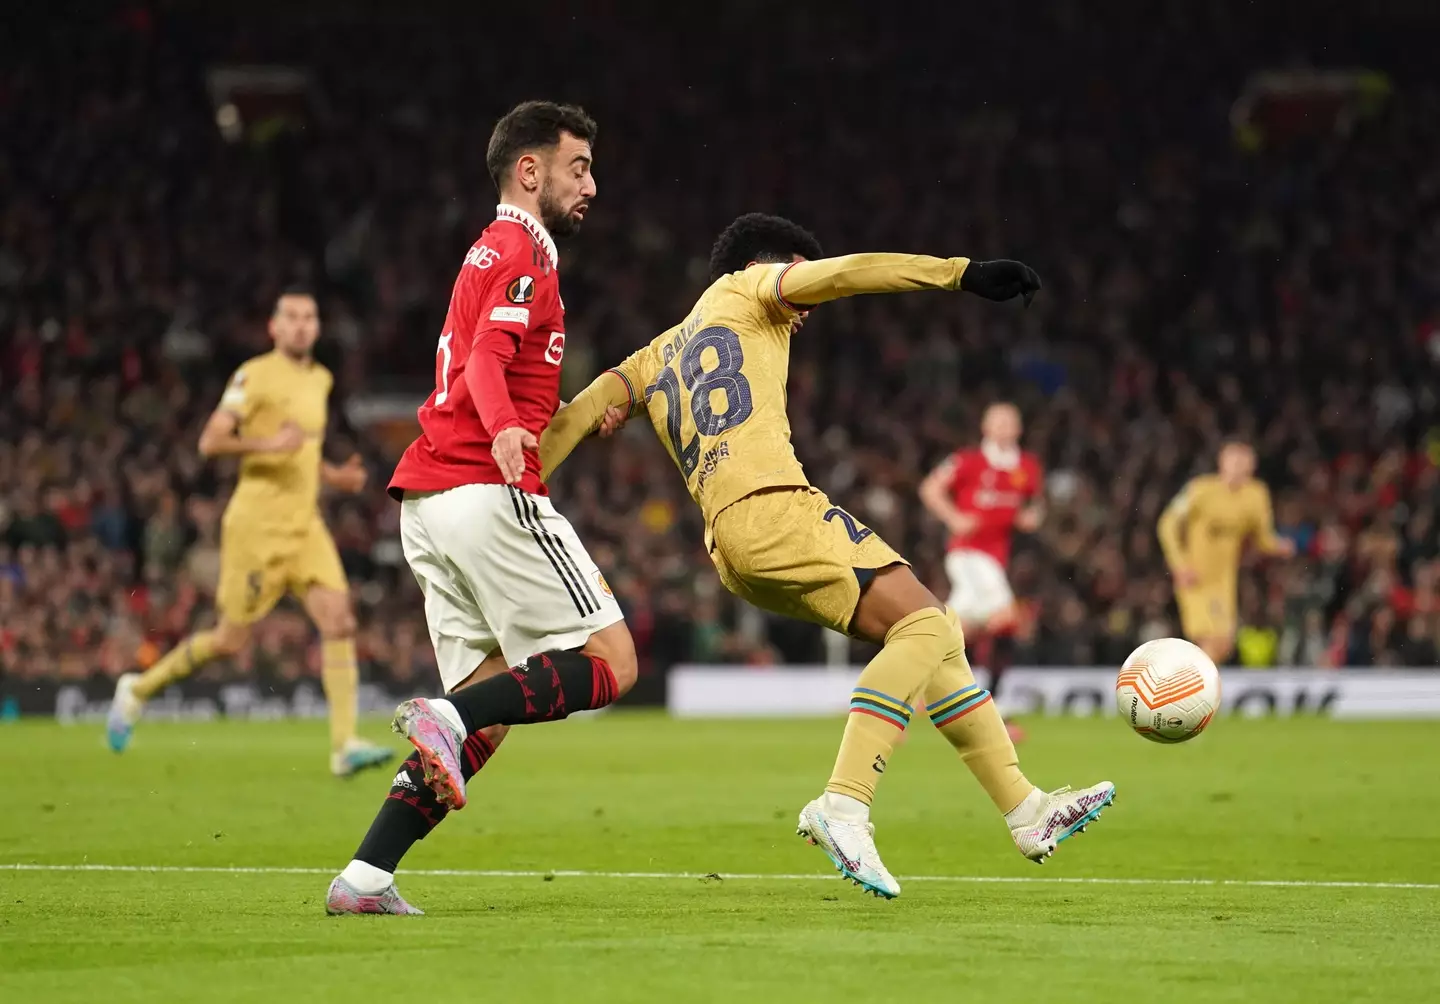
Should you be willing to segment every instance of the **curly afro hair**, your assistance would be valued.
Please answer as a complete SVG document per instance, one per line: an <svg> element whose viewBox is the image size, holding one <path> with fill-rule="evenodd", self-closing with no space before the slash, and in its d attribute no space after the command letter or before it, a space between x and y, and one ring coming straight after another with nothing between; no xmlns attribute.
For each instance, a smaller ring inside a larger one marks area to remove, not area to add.
<svg viewBox="0 0 1440 1004"><path fill-rule="evenodd" d="M748 213L733 221L717 238L710 255L710 278L712 282L727 274L745 269L750 262L790 262L796 254L811 260L823 257L821 245L814 235L794 222L781 217L760 213Z"/></svg>

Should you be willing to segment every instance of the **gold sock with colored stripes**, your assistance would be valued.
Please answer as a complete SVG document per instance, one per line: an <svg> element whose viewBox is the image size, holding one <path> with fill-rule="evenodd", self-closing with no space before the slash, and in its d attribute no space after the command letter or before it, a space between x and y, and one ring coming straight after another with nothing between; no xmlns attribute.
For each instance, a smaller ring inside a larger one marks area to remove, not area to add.
<svg viewBox="0 0 1440 1004"><path fill-rule="evenodd" d="M345 638L322 641L322 683L328 706L331 752L340 753L349 741L356 737L358 690L358 665L354 639Z"/></svg>
<svg viewBox="0 0 1440 1004"><path fill-rule="evenodd" d="M940 732L959 753L963 761L1003 814L1013 809L1035 788L1019 769L1016 751L990 693L977 685L964 652L963 634L954 611L946 611L957 641L923 691L924 709Z"/></svg>
<svg viewBox="0 0 1440 1004"><path fill-rule="evenodd" d="M894 624L886 636L884 647L864 669L854 689L844 736L826 791L853 797L869 805L879 778L896 743L908 723L913 708L903 699L920 691L925 681L934 673L954 641L951 628L940 609L927 608L911 614Z"/></svg>
<svg viewBox="0 0 1440 1004"><path fill-rule="evenodd" d="M206 631L194 633L161 658L140 676L131 693L143 700L148 700L171 683L186 678L198 668L211 660L215 654L215 631Z"/></svg>

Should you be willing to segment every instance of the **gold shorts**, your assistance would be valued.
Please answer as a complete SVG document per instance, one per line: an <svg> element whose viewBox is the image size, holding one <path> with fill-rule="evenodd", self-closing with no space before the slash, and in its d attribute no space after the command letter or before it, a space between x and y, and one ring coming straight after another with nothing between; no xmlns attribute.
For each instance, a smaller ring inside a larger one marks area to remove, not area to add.
<svg viewBox="0 0 1440 1004"><path fill-rule="evenodd" d="M1187 639L1196 642L1206 639L1219 638L1233 639L1237 629L1237 604L1236 589L1234 585L1213 585L1203 584L1196 587L1176 590L1175 596L1184 634Z"/></svg>
<svg viewBox="0 0 1440 1004"><path fill-rule="evenodd" d="M312 585L345 591L348 584L333 538L318 516L301 532L277 532L258 525L234 525L228 520L222 526L219 581L217 589L216 604L222 619L230 623L251 624L267 615L288 591L301 598Z"/></svg>
<svg viewBox="0 0 1440 1004"><path fill-rule="evenodd" d="M734 502L717 514L709 533L709 553L724 586L735 595L763 609L848 633L861 592L863 573L895 564L908 564L894 549L843 509L833 505L824 493L810 486L761 491Z"/></svg>

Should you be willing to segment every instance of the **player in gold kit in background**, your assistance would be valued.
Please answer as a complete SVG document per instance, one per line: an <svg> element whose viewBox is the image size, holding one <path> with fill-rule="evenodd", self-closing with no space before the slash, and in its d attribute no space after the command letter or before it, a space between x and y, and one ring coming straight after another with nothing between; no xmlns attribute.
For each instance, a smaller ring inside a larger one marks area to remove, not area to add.
<svg viewBox="0 0 1440 1004"><path fill-rule="evenodd" d="M1218 666L1226 662L1233 652L1236 634L1237 584L1243 544L1251 538L1262 553L1284 557L1294 556L1294 543L1275 534L1270 494L1265 484L1253 476L1256 460L1252 446L1234 440L1224 445L1218 457L1218 473L1193 478L1165 509L1158 524L1158 536L1175 583L1175 595L1185 637L1202 648Z"/></svg>
<svg viewBox="0 0 1440 1004"><path fill-rule="evenodd" d="M205 457L240 456L239 480L223 517L216 628L194 633L142 674L128 673L119 679L106 728L111 749L123 753L148 698L214 659L238 654L249 639L250 626L270 612L287 591L297 595L322 637L322 682L329 706L331 771L340 777L388 761L394 751L359 739L356 734L358 672L354 636L356 627L345 574L336 548L317 507L321 484L352 494L363 489L367 474L357 454L342 465L331 465L321 458L332 374L311 356L320 329L316 299L307 291L289 290L279 295L268 326L275 350L249 360L236 371L202 433L198 451Z"/></svg>

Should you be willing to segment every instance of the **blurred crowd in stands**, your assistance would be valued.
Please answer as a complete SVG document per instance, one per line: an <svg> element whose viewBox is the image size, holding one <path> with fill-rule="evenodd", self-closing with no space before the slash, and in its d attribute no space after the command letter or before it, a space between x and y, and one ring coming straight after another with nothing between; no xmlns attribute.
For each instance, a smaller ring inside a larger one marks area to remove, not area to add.
<svg viewBox="0 0 1440 1004"><path fill-rule="evenodd" d="M709 242L740 211L779 211L813 228L830 253L880 249L1025 259L1046 284L1030 311L926 293L827 304L795 342L788 392L797 452L813 481L898 547L943 597L943 533L915 499L917 481L952 448L974 442L980 409L1000 397L1018 401L1047 474L1048 522L1018 546L1011 573L1023 607L1017 664L1117 664L1139 640L1179 631L1153 526L1184 479L1209 467L1224 435L1249 437L1299 557L1242 574L1239 661L1256 666L1435 666L1440 635L1440 401L1440 87L1431 53L1390 31L1381 42L1314 11L1301 35L1209 5L1147 4L1144 17L1106 24L1068 3L1035 13L987 9L983 38L954 11L925 33L858 10L813 23L803 10L729 4L703 33L661 8L644 24L526 13L503 27L477 18L389 20L166 12L121 5L84 27L52 20L0 63L0 675L75 679L144 664L211 615L220 519L234 470L196 456L198 432L233 366L267 347L264 324L277 289L300 278L319 290L325 326L319 355L337 374L329 456L361 450L373 475L367 493L323 500L355 590L367 675L429 687L434 666L415 589L396 542L398 509L382 492L395 454L346 407L381 392L424 399L453 274L496 201L482 163L490 124L512 101L538 95L582 102L599 119L598 198L581 235L562 248L569 392L683 315L703 287ZM649 673L681 661L820 661L822 632L743 610L718 586L682 483L649 430L636 423L613 441L585 444L555 479L554 492L622 600ZM1392 91L1344 129L1243 149L1227 115L1250 72L1308 54L1386 70ZM304 130L219 129L210 68L264 63L303 68L310 88ZM282 679L316 672L310 627L294 609L265 621L242 660L205 671Z"/></svg>

